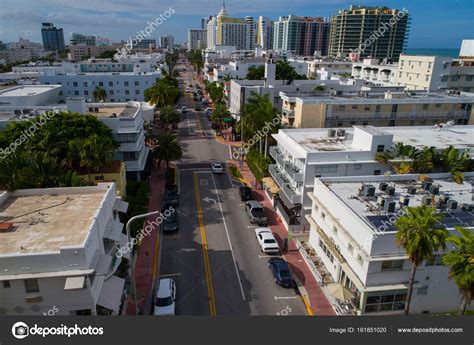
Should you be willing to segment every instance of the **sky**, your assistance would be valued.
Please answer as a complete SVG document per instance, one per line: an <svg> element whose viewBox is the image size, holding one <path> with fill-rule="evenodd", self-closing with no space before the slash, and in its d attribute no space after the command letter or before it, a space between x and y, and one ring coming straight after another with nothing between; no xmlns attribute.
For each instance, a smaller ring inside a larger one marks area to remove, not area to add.
<svg viewBox="0 0 474 345"><path fill-rule="evenodd" d="M172 7L174 13L150 35L157 40L162 35L173 34L176 43L186 41L187 29L200 28L201 18L208 15L216 15L223 3L215 0L42 0L0 0L0 41L6 42L17 41L20 36L35 42L41 42L41 22L53 22L55 26L64 28L66 43L71 32L107 37L113 41L127 40L136 36L138 31L145 29L148 21L153 21ZM338 0L248 0L232 1L228 0L225 5L230 16L241 17L248 15L256 17L263 15L276 20L279 16L291 14L305 16L316 16L329 17L341 9L348 8L350 4L374 6L385 6L402 9L406 6L411 16L411 26L407 48L459 48L463 39L474 39L474 0L378 0L365 0L361 2Z"/></svg>

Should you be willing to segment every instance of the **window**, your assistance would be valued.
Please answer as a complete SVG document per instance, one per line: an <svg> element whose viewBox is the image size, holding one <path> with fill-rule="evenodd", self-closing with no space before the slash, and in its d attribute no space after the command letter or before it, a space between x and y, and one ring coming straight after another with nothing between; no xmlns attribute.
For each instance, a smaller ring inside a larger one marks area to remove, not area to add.
<svg viewBox="0 0 474 345"><path fill-rule="evenodd" d="M325 213L323 212L321 212L321 217L324 221L325 217Z"/></svg>
<svg viewBox="0 0 474 345"><path fill-rule="evenodd" d="M425 263L425 266L441 266L442 264L442 259L443 255L440 254L436 254L428 258Z"/></svg>
<svg viewBox="0 0 474 345"><path fill-rule="evenodd" d="M314 205L314 211L317 213L319 211L319 207L315 204Z"/></svg>
<svg viewBox="0 0 474 345"><path fill-rule="evenodd" d="M384 152L385 148L385 146L383 145L377 145L377 152Z"/></svg>
<svg viewBox="0 0 474 345"><path fill-rule="evenodd" d="M364 109L364 111L370 111L370 106L365 106Z"/></svg>
<svg viewBox="0 0 474 345"><path fill-rule="evenodd" d="M139 86L139 81L135 81L135 86Z"/></svg>
<svg viewBox="0 0 474 345"><path fill-rule="evenodd" d="M84 95L89 95L89 93L86 89L84 92Z"/></svg>
<svg viewBox="0 0 474 345"><path fill-rule="evenodd" d="M135 90L135 94L138 95L140 94L140 90Z"/></svg>
<svg viewBox="0 0 474 345"><path fill-rule="evenodd" d="M427 295L428 289L428 285L425 285L417 289L417 295Z"/></svg>
<svg viewBox="0 0 474 345"><path fill-rule="evenodd" d="M338 165L336 164L329 164L327 165L323 165L315 166L315 172L318 173L336 173L338 169Z"/></svg>
<svg viewBox="0 0 474 345"><path fill-rule="evenodd" d="M381 266L382 271L387 270L399 270L403 269L403 260L388 260L382 262L382 268Z"/></svg>
<svg viewBox="0 0 474 345"><path fill-rule="evenodd" d="M345 105L339 105L338 107L338 111L345 111Z"/></svg>
<svg viewBox="0 0 474 345"><path fill-rule="evenodd" d="M124 84L124 86L129 86L129 85L128 81L125 81Z"/></svg>
<svg viewBox="0 0 474 345"><path fill-rule="evenodd" d="M129 95L129 90L125 90L125 95Z"/></svg>
<svg viewBox="0 0 474 345"><path fill-rule="evenodd" d="M112 87L113 86L113 82L109 82L108 85Z"/></svg>
<svg viewBox="0 0 474 345"><path fill-rule="evenodd" d="M359 109L358 108L358 105L352 105L352 109L355 110Z"/></svg>
<svg viewBox="0 0 474 345"><path fill-rule="evenodd" d="M348 243L348 250L352 255L353 253L353 251L354 249L351 243Z"/></svg>
<svg viewBox="0 0 474 345"><path fill-rule="evenodd" d="M73 86L76 87L78 87L78 83L77 82L73 82Z"/></svg>
<svg viewBox="0 0 474 345"><path fill-rule="evenodd" d="M95 176L95 180L98 181L103 181L105 179L103 175L97 175L99 176Z"/></svg>
<svg viewBox="0 0 474 345"><path fill-rule="evenodd" d="M322 241L320 238L319 243L319 245L328 258L333 264L334 261L334 257L330 251Z"/></svg>
<svg viewBox="0 0 474 345"><path fill-rule="evenodd" d="M381 170L377 169L376 171L375 169L373 175L378 176L376 175L381 175Z"/></svg>
<svg viewBox="0 0 474 345"><path fill-rule="evenodd" d="M428 110L429 106L429 104L423 104L423 110Z"/></svg>
<svg viewBox="0 0 474 345"><path fill-rule="evenodd" d="M333 232L336 236L338 232L338 230L336 226L335 226L333 226Z"/></svg>
<svg viewBox="0 0 474 345"><path fill-rule="evenodd" d="M435 104L435 108L440 108L441 106L441 104L437 103L439 104Z"/></svg>
<svg viewBox="0 0 474 345"><path fill-rule="evenodd" d="M405 303L407 295L407 290L389 290L387 291L382 291L368 292L367 297L365 311L366 313L377 312L403 310L405 306Z"/></svg>
<svg viewBox="0 0 474 345"><path fill-rule="evenodd" d="M359 263L359 264L363 265L364 263L364 261L361 255L359 253L357 256L357 260Z"/></svg>
<svg viewBox="0 0 474 345"><path fill-rule="evenodd" d="M114 95L114 90L110 90L109 93L110 95Z"/></svg>
<svg viewBox="0 0 474 345"><path fill-rule="evenodd" d="M362 164L354 164L353 169L354 170L361 170Z"/></svg>
<svg viewBox="0 0 474 345"><path fill-rule="evenodd" d="M465 80L468 81L473 81L474 77L473 75L466 75Z"/></svg>
<svg viewBox="0 0 474 345"><path fill-rule="evenodd" d="M83 82L83 87L87 87L88 85L88 83L87 82Z"/></svg>
<svg viewBox="0 0 474 345"><path fill-rule="evenodd" d="M79 94L80 93L76 90L75 92L74 90L74 95L78 96Z"/></svg>
<svg viewBox="0 0 474 345"><path fill-rule="evenodd" d="M25 289L27 293L32 293L39 292L39 288L38 281L37 279L25 279L24 281Z"/></svg>
<svg viewBox="0 0 474 345"><path fill-rule="evenodd" d="M10 282L9 280L5 280L4 282L3 280L3 288L10 288L11 286Z"/></svg>
<svg viewBox="0 0 474 345"><path fill-rule="evenodd" d="M101 86L103 86L103 82L99 82L99 86L103 87Z"/></svg>

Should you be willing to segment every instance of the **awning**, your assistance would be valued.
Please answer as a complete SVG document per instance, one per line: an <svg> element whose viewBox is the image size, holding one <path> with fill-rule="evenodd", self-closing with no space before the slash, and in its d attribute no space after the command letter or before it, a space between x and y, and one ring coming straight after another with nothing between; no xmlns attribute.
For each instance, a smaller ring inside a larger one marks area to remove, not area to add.
<svg viewBox="0 0 474 345"><path fill-rule="evenodd" d="M335 298L343 301L347 301L353 298L354 298L354 293L341 284L337 283L334 283L330 284L326 287L329 294Z"/></svg>
<svg viewBox="0 0 474 345"><path fill-rule="evenodd" d="M119 241L120 237L122 233L123 225L119 220L120 219L116 219L113 223L109 225L109 224L104 233L104 237L110 239L114 241Z"/></svg>
<svg viewBox="0 0 474 345"><path fill-rule="evenodd" d="M366 290L365 289L364 285L355 273L346 262L341 264L341 269L343 270L346 275L352 282L357 288L360 291Z"/></svg>
<svg viewBox="0 0 474 345"><path fill-rule="evenodd" d="M269 191L273 194L277 194L280 190L279 186L276 183L271 177L263 177L262 180L263 185L267 186Z"/></svg>
<svg viewBox="0 0 474 345"><path fill-rule="evenodd" d="M231 123L233 119L231 117L227 117L223 119L225 123Z"/></svg>
<svg viewBox="0 0 474 345"><path fill-rule="evenodd" d="M67 277L65 283L64 290L68 290L81 289L84 287L85 276L81 276L77 277Z"/></svg>
<svg viewBox="0 0 474 345"><path fill-rule="evenodd" d="M114 311L118 311L120 307L121 301L122 296L124 288L125 280L116 276L111 276L110 278L104 281L97 303L103 307Z"/></svg>

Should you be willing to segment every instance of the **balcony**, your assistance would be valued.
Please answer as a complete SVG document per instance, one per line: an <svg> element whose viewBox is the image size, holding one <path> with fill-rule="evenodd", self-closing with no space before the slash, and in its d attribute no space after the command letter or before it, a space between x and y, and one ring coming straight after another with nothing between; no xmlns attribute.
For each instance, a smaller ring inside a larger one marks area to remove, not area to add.
<svg viewBox="0 0 474 345"><path fill-rule="evenodd" d="M285 171L292 180L296 182L303 182L303 174L299 168L298 168L290 162L286 161L284 165L283 166Z"/></svg>
<svg viewBox="0 0 474 345"><path fill-rule="evenodd" d="M301 194L294 190L290 185L290 180L283 174L280 171L276 165L269 165L269 170L270 174L279 186L284 193L288 199L292 204L296 204L301 203Z"/></svg>

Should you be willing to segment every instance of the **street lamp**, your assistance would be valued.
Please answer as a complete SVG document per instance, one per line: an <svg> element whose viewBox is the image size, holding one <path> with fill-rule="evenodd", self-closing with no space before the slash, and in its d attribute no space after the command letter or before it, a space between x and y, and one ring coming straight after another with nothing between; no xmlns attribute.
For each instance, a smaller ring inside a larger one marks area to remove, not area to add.
<svg viewBox="0 0 474 345"><path fill-rule="evenodd" d="M135 313L138 317L138 309L137 296L136 289L135 274L134 267L133 252L132 250L130 261L130 272L132 283L132 292L134 301ZM161 211L155 211L147 213L138 215L137 215L129 219L126 225L126 231L128 242L131 243L130 228L131 223L136 220L139 219L158 214L161 214Z"/></svg>

